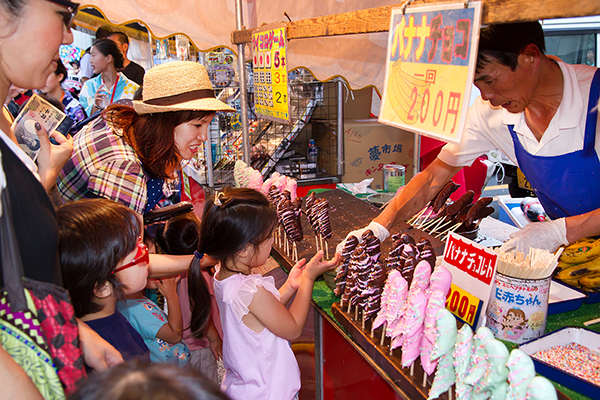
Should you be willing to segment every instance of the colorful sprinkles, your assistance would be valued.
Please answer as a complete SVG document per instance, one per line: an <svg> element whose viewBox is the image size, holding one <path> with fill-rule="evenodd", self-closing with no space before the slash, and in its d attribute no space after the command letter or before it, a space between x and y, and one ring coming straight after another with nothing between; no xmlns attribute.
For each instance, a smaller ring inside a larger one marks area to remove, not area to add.
<svg viewBox="0 0 600 400"><path fill-rule="evenodd" d="M570 373L584 380L600 386L600 354L591 350L585 346L574 342L571 342L565 345L554 346L534 353L532 357L538 360L549 364L554 367Z"/></svg>

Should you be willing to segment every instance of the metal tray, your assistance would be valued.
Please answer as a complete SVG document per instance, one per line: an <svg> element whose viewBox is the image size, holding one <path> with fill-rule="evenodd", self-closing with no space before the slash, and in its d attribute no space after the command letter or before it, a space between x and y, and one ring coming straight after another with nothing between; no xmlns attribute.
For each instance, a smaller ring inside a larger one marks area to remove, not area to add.
<svg viewBox="0 0 600 400"><path fill-rule="evenodd" d="M589 349L596 352L600 352L600 334L584 328L576 327L566 327L521 345L520 349L530 356L537 351L543 350L554 346L565 345L571 342L575 342L585 346ZM596 399L600 399L600 386L578 377L569 372L557 368L532 357L535 365L536 372L550 379L591 398Z"/></svg>
<svg viewBox="0 0 600 400"><path fill-rule="evenodd" d="M586 295L580 291L573 288L563 283L553 279L551 282L548 306L548 311L547 315L552 315L576 310L582 306L586 298Z"/></svg>

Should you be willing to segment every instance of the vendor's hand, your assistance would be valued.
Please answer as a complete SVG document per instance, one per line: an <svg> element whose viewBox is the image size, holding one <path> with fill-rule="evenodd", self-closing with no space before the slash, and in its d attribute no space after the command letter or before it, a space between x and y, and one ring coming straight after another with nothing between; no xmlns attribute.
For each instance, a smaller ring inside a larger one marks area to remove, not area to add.
<svg viewBox="0 0 600 400"><path fill-rule="evenodd" d="M556 220L539 222L533 222L527 225L522 229L510 235L511 239L500 247L500 252L519 251L527 255L530 248L544 249L550 252L554 252L562 245L568 244L566 232L566 227L565 218L561 218Z"/></svg>
<svg viewBox="0 0 600 400"><path fill-rule="evenodd" d="M371 230L376 237L382 242L390 236L389 231L383 226L375 221L371 221L369 225L363 228L352 231L348 234L344 240L337 245L336 249L336 253L341 255L346 241L350 236L354 236L358 239L359 243L362 242L362 234L368 230Z"/></svg>
<svg viewBox="0 0 600 400"><path fill-rule="evenodd" d="M40 143L40 151L37 157L38 172L40 176L42 185L48 191L53 187L62 168L72 155L73 149L73 137L67 138L58 132L54 131L49 135L42 125L36 122L35 127ZM50 142L50 138L53 138L57 144L55 145Z"/></svg>

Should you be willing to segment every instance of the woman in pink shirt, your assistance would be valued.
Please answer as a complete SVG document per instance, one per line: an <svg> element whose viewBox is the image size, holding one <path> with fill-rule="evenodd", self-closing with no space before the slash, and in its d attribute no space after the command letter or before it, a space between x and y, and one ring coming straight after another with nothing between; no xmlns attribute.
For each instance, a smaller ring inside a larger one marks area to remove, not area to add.
<svg viewBox="0 0 600 400"><path fill-rule="evenodd" d="M322 252L317 253L307 264L303 259L293 267L286 282L278 291L273 278L251 273L252 269L264 265L269 255L273 241L272 233L277 221L276 212L264 195L252 189L241 188L235 189L227 188L206 203L202 220L198 252L208 255L218 261L218 270L214 280L214 293L219 307L223 333L223 358L226 371L221 388L234 400L291 400L296 398L301 385L298 365L289 343L300 335L306 321L315 279L325 271L337 265L338 257L324 262ZM203 326L204 318L202 314L204 305L200 302L194 303L194 292L203 284L199 262L194 259L189 272L189 292L192 303L191 331ZM288 310L285 306L295 292L295 298Z"/></svg>

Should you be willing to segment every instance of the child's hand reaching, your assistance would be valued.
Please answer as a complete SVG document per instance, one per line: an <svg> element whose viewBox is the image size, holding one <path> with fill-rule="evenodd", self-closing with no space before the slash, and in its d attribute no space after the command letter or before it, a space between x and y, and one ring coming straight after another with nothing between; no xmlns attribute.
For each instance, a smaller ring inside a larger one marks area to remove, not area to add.
<svg viewBox="0 0 600 400"><path fill-rule="evenodd" d="M156 285L161 294L167 299L173 298L173 296L177 296L177 284L180 279L180 275L167 278L156 279Z"/></svg>
<svg viewBox="0 0 600 400"><path fill-rule="evenodd" d="M335 268L338 264L341 256L337 252L332 260L323 260L324 251L318 251L315 255L306 265L303 269L302 277L308 277L313 281L320 275L324 272Z"/></svg>
<svg viewBox="0 0 600 400"><path fill-rule="evenodd" d="M302 277L306 262L306 259L301 259L295 264L289 273L287 282L288 281L291 289L296 290L298 289L302 281Z"/></svg>

